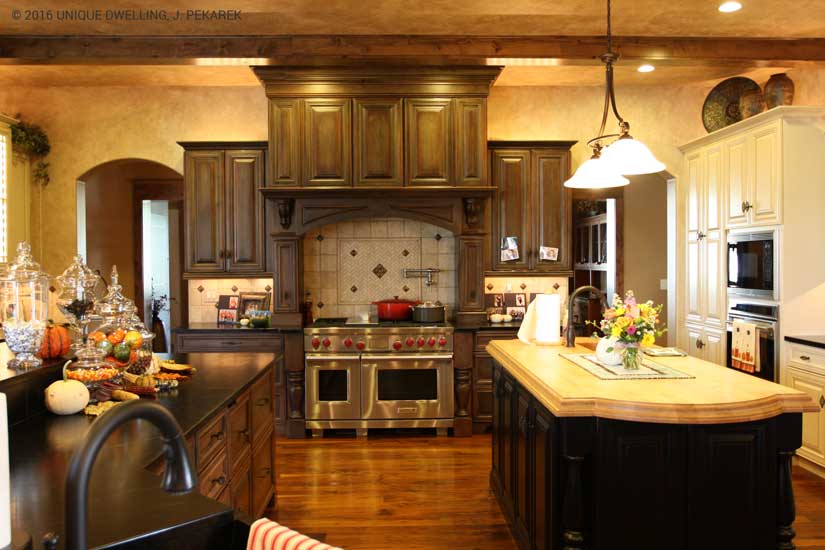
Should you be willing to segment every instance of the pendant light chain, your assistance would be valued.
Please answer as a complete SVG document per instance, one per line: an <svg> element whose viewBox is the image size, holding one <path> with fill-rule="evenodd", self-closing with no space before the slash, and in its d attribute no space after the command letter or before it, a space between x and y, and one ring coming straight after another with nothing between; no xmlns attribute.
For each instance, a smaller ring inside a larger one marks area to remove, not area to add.
<svg viewBox="0 0 825 550"><path fill-rule="evenodd" d="M607 0L607 52L602 56L602 60L605 64L606 68L605 85L605 99L603 111L603 115L598 136L589 142L594 149L598 151L602 148L601 140L610 137L616 137L627 133L629 129L629 125L619 114L615 97L613 64L619 57L612 51L612 15L611 0ZM609 110L611 109L619 124L621 134L613 134L605 135L606 124Z"/></svg>

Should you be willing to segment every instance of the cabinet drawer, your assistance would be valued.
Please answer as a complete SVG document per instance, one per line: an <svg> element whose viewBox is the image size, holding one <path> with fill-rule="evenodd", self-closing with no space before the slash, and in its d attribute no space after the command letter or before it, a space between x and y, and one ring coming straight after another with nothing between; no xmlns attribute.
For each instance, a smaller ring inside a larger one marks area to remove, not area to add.
<svg viewBox="0 0 825 550"><path fill-rule="evenodd" d="M274 422L273 393L272 372L271 370L255 382L250 389L252 442L258 442L261 437L271 428Z"/></svg>
<svg viewBox="0 0 825 550"><path fill-rule="evenodd" d="M231 484L231 506L235 511L240 512L252 518L251 497L252 477L251 462L248 457L243 463L241 468L233 473Z"/></svg>
<svg viewBox="0 0 825 550"><path fill-rule="evenodd" d="M227 465L226 454L222 451L210 462L206 466L200 475L199 488L201 494L216 500L229 485L229 475Z"/></svg>
<svg viewBox="0 0 825 550"><path fill-rule="evenodd" d="M793 346L791 349L791 354L790 361L798 366L805 368L812 368L821 370L825 373L825 352L813 348L797 346Z"/></svg>
<svg viewBox="0 0 825 550"><path fill-rule="evenodd" d="M229 409L227 414L228 434L228 454L230 467L230 471L234 472L239 466L244 459L248 457L250 451L251 437L250 405L249 392L245 392Z"/></svg>
<svg viewBox="0 0 825 550"><path fill-rule="evenodd" d="M202 428L198 430L196 437L196 451L198 458L198 463L199 469L202 473L208 466L213 457L220 453L225 453L226 445L226 419L225 415L222 411L211 420Z"/></svg>
<svg viewBox="0 0 825 550"><path fill-rule="evenodd" d="M517 329L511 330L494 330L477 332L475 345L476 349L483 351L488 343L493 340L511 340L517 337Z"/></svg>
<svg viewBox="0 0 825 550"><path fill-rule="evenodd" d="M474 357L474 384L492 384L493 361L492 357L486 354L476 354Z"/></svg>
<svg viewBox="0 0 825 550"><path fill-rule="evenodd" d="M265 352L280 353L282 340L280 334L240 334L224 335L177 333L175 343L177 353L218 352Z"/></svg>
<svg viewBox="0 0 825 550"><path fill-rule="evenodd" d="M274 491L274 457L273 446L270 441L264 441L254 451L252 457L252 505L253 517L257 517L262 514Z"/></svg>

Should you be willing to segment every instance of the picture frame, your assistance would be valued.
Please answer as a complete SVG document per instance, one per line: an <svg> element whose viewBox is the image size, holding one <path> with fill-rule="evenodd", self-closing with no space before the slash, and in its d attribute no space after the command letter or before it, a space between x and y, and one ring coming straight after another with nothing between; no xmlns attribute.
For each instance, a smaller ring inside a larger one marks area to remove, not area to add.
<svg viewBox="0 0 825 550"><path fill-rule="evenodd" d="M219 310L222 309L232 309L237 310L239 303L239 295L220 295L216 306Z"/></svg>
<svg viewBox="0 0 825 550"><path fill-rule="evenodd" d="M264 311L268 311L270 308L270 304L271 296L269 292L242 292L239 297L239 301L237 309L239 316L244 316L250 308Z"/></svg>
<svg viewBox="0 0 825 550"><path fill-rule="evenodd" d="M524 317L526 309L527 308L520 306L514 307L507 307L505 313L512 316L513 321L522 321Z"/></svg>
<svg viewBox="0 0 825 550"><path fill-rule="evenodd" d="M233 324L237 323L238 319L238 309L222 308L218 308L218 315L217 324Z"/></svg>
<svg viewBox="0 0 825 550"><path fill-rule="evenodd" d="M526 307L526 294L522 293L518 293L516 294L515 295L515 305L521 307Z"/></svg>

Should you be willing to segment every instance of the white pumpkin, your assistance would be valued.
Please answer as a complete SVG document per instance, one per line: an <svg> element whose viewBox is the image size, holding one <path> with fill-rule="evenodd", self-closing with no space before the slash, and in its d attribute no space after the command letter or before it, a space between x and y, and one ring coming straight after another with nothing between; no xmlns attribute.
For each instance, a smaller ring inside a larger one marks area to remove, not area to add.
<svg viewBox="0 0 825 550"><path fill-rule="evenodd" d="M596 347L596 357L598 361L605 365L614 366L622 363L622 353L616 346L618 339L611 337L602 337ZM611 348L613 349L609 352L607 351Z"/></svg>
<svg viewBox="0 0 825 550"><path fill-rule="evenodd" d="M53 413L59 415L69 415L74 414L83 410L89 402L90 396L89 392L85 385L81 382L76 380L59 380L48 386L45 391L45 404L47 409Z"/></svg>

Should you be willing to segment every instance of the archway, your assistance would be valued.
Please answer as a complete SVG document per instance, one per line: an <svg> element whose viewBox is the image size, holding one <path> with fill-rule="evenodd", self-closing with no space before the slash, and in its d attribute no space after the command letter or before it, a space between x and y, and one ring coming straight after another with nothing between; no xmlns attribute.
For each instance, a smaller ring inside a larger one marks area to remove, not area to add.
<svg viewBox="0 0 825 550"><path fill-rule="evenodd" d="M182 278L183 261L183 182L181 174L162 164L144 159L120 159L103 163L87 171L78 178L78 248L90 267L99 271L107 282L112 265L117 265L120 283L124 289L124 294L135 300L140 315L150 327L155 322L157 351L168 351L166 343L170 341L170 328L185 323L187 314L186 294ZM154 319L151 310L151 298L163 296L169 297L169 308ZM158 318L163 326L161 331Z"/></svg>

